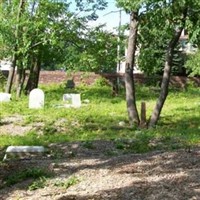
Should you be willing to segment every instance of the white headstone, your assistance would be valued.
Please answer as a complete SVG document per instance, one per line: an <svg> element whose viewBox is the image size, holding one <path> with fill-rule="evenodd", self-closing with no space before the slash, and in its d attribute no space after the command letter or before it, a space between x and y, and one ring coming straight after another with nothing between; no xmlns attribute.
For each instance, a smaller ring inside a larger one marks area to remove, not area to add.
<svg viewBox="0 0 200 200"><path fill-rule="evenodd" d="M73 94L72 97L72 106L75 107L80 107L81 105L81 101L80 94Z"/></svg>
<svg viewBox="0 0 200 200"><path fill-rule="evenodd" d="M44 92L40 89L34 89L30 92L29 99L29 108L35 108L33 109L43 108L44 106Z"/></svg>
<svg viewBox="0 0 200 200"><path fill-rule="evenodd" d="M63 97L63 101L72 101L72 94L64 94Z"/></svg>
<svg viewBox="0 0 200 200"><path fill-rule="evenodd" d="M81 105L81 99L80 94L76 94L70 93L72 94L64 94L63 97L63 101L69 101L70 102L72 107L80 107Z"/></svg>
<svg viewBox="0 0 200 200"><path fill-rule="evenodd" d="M45 148L42 146L9 146L6 150L5 155L3 159L3 161L5 161L9 155L15 156L19 155L17 156L23 156L27 154L27 155L30 154L41 154L45 152Z"/></svg>
<svg viewBox="0 0 200 200"><path fill-rule="evenodd" d="M22 152L25 153L29 153L33 152L31 153L37 152L35 153L39 152L40 153L45 151L43 150L45 150L43 146L10 146L6 149L6 153L18 153Z"/></svg>
<svg viewBox="0 0 200 200"><path fill-rule="evenodd" d="M0 93L0 102L9 102L11 97L11 94L7 93Z"/></svg>

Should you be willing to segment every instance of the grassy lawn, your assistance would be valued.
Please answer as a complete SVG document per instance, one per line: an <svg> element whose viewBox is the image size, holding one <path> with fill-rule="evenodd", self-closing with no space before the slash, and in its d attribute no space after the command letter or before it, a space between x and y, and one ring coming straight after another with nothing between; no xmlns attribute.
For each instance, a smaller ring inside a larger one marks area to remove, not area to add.
<svg viewBox="0 0 200 200"><path fill-rule="evenodd" d="M118 97L113 97L110 86L79 86L74 90L70 89L66 89L64 85L54 85L48 86L41 85L40 87L45 93L45 108L40 110L28 109L28 97L24 96L19 101L13 98L11 102L7 103L2 103L0 106L2 120L6 117L18 115L23 116L23 122L17 125L23 126L33 126L37 123L42 123L41 129L33 129L22 136L16 135L8 135L1 132L0 139L0 147L4 148L9 145L43 145L47 146L51 143L73 141L77 141L108 140L115 140L117 147L129 152L145 152L153 150L184 148L190 146L192 147L198 145L200 140L200 126L199 122L200 118L200 88L193 88L191 87L186 90L170 89L169 95L162 112L160 121L154 129L138 129L129 126L128 121L124 90ZM140 111L141 101L145 101L147 106L147 118L149 118L158 94L158 90L154 88L145 86L137 85L137 104ZM59 106L64 104L62 97L64 93L70 93L73 92L80 92L82 100L88 99L90 102L77 109L73 108L63 108ZM123 122L124 126L120 126L119 122ZM14 128L12 133L15 133Z"/></svg>

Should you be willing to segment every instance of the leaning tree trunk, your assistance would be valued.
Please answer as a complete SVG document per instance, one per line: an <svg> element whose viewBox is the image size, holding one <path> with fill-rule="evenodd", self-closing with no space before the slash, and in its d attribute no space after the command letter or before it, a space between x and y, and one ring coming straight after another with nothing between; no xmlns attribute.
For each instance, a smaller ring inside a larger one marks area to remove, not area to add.
<svg viewBox="0 0 200 200"><path fill-rule="evenodd" d="M134 78L133 73L135 61L136 43L137 39L138 19L138 13L136 10L134 13L134 10L131 14L130 19L130 28L128 44L128 48L126 60L125 73L125 79L126 97L127 109L128 113L129 121L131 125L139 125L140 121L136 105L135 90Z"/></svg>
<svg viewBox="0 0 200 200"><path fill-rule="evenodd" d="M148 127L152 127L156 125L159 119L163 106L168 94L168 89L170 80L172 64L173 58L174 50L178 42L182 32L185 26L185 24L187 13L187 9L185 9L183 13L183 17L181 23L182 21L182 26L175 30L173 37L170 42L169 42L165 60L165 65L162 79L160 95L159 96L154 109L152 113L151 117L149 121Z"/></svg>

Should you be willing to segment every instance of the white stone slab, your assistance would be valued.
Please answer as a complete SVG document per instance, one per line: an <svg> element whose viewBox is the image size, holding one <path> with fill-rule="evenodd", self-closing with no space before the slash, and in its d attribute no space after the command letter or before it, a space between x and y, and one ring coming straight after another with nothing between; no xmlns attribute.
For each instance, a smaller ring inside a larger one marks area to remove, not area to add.
<svg viewBox="0 0 200 200"><path fill-rule="evenodd" d="M9 155L15 156L24 155L37 154L41 154L45 152L45 148L42 146L9 146L6 150L5 155L3 159L4 160L6 160L8 156Z"/></svg>
<svg viewBox="0 0 200 200"><path fill-rule="evenodd" d="M37 109L45 107L44 106L44 92L40 89L36 88L38 89L34 89L30 92L29 99L29 108Z"/></svg>
<svg viewBox="0 0 200 200"><path fill-rule="evenodd" d="M0 93L0 102L9 102L11 98L11 94L7 93Z"/></svg>
<svg viewBox="0 0 200 200"><path fill-rule="evenodd" d="M70 101L71 103L72 99L72 94L64 94L63 97L63 101Z"/></svg>
<svg viewBox="0 0 200 200"><path fill-rule="evenodd" d="M44 150L45 150L43 146L9 146L6 151L6 153L10 153L10 152L14 153L17 152L15 153L20 152L30 152L28 153L33 152L44 152Z"/></svg>
<svg viewBox="0 0 200 200"><path fill-rule="evenodd" d="M68 106L71 107L81 107L81 98L80 94L77 94L72 93L68 94L64 94L63 97L63 101L69 101L71 105Z"/></svg>
<svg viewBox="0 0 200 200"><path fill-rule="evenodd" d="M81 99L80 94L73 94L72 97L72 106L75 107L81 107Z"/></svg>

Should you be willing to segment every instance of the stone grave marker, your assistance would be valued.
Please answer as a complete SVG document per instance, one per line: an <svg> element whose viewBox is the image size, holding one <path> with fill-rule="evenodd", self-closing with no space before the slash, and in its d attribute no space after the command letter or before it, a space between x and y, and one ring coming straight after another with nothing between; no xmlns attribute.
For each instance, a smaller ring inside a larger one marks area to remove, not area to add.
<svg viewBox="0 0 200 200"><path fill-rule="evenodd" d="M69 101L71 104L72 100L72 94L64 94L63 97L63 101Z"/></svg>
<svg viewBox="0 0 200 200"><path fill-rule="evenodd" d="M70 103L70 107L80 107L81 105L81 99L80 94L76 94L70 93L72 94L64 94L63 97L63 101L68 101Z"/></svg>
<svg viewBox="0 0 200 200"><path fill-rule="evenodd" d="M44 92L40 89L36 88L38 89L34 89L30 92L29 99L29 108L37 109L45 107L44 106Z"/></svg>
<svg viewBox="0 0 200 200"><path fill-rule="evenodd" d="M7 93L0 93L0 102L9 102L11 97L11 94Z"/></svg>
<svg viewBox="0 0 200 200"><path fill-rule="evenodd" d="M41 155L45 152L45 148L42 146L9 146L6 150L5 155L3 159L3 161L8 160L6 159L10 156L11 157L21 157L33 155Z"/></svg>
<svg viewBox="0 0 200 200"><path fill-rule="evenodd" d="M73 79L69 79L68 81L67 79L66 88L70 88L71 89L75 88L75 84Z"/></svg>
<svg viewBox="0 0 200 200"><path fill-rule="evenodd" d="M72 97L72 106L75 107L81 107L81 101L80 94L73 94Z"/></svg>

